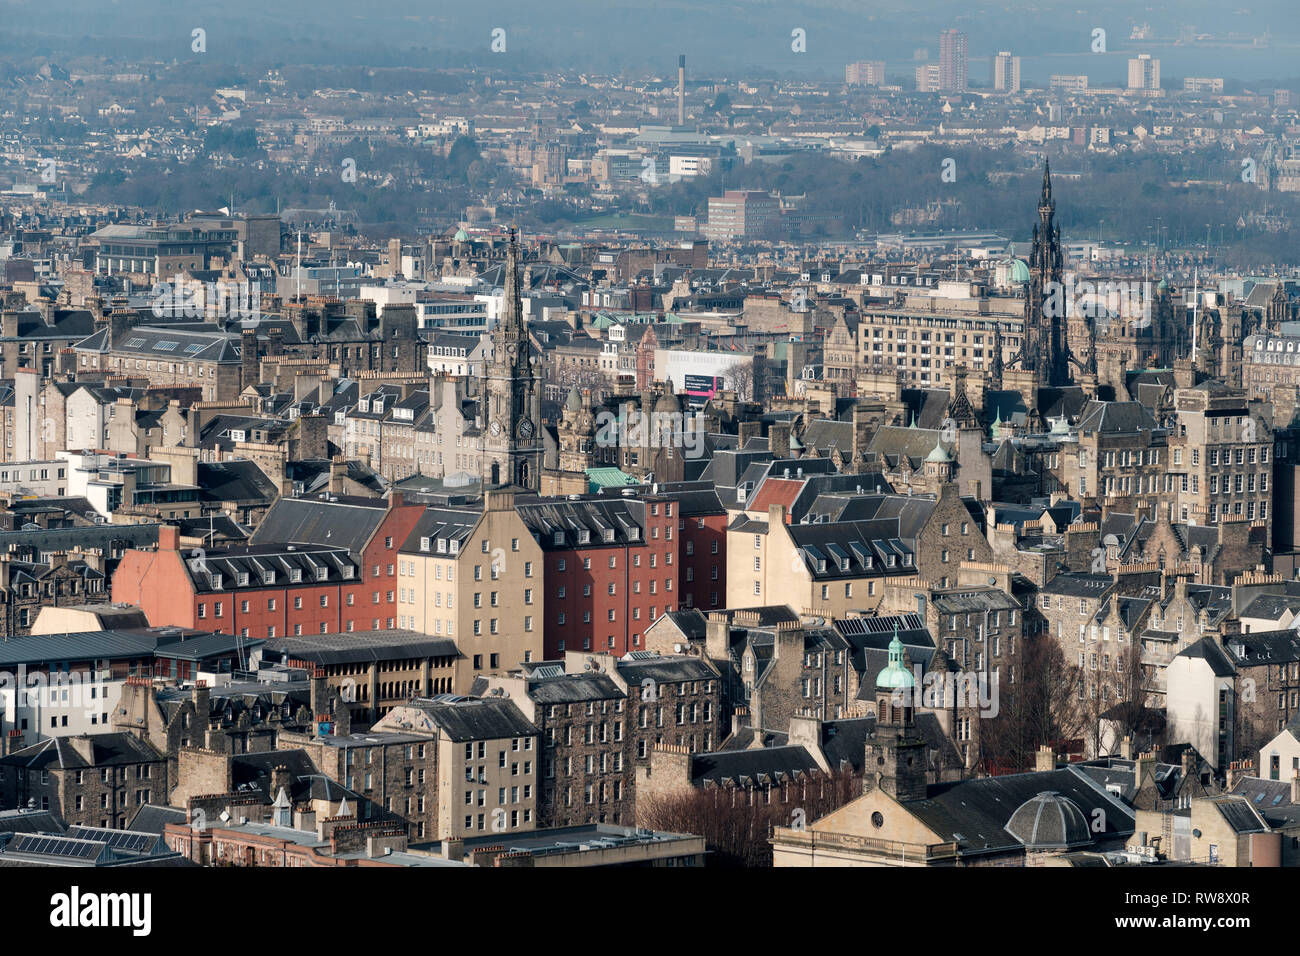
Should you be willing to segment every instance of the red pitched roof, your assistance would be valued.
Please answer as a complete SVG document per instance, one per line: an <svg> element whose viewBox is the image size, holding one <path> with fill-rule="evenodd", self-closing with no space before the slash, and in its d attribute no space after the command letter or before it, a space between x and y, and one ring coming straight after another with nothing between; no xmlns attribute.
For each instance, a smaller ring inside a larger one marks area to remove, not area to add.
<svg viewBox="0 0 1300 956"><path fill-rule="evenodd" d="M745 510L766 513L772 504L783 505L786 509L786 522L790 523L790 510L795 500L804 487L804 479L769 479L764 481L758 493Z"/></svg>

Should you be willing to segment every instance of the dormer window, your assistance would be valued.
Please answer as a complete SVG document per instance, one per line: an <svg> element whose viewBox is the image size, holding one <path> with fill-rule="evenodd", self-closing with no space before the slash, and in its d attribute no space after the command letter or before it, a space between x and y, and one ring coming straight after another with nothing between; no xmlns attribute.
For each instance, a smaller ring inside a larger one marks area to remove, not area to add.
<svg viewBox="0 0 1300 956"><path fill-rule="evenodd" d="M437 539L437 553L447 553L447 543L446 539Z"/></svg>
<svg viewBox="0 0 1300 956"><path fill-rule="evenodd" d="M358 402L358 408L359 412L366 413L370 413L370 401L367 399L363 399Z"/></svg>
<svg viewBox="0 0 1300 956"><path fill-rule="evenodd" d="M222 589L223 583L223 576L219 573L213 573L209 575L210 587L215 590L219 590Z"/></svg>
<svg viewBox="0 0 1300 956"><path fill-rule="evenodd" d="M454 555L459 553L459 541L453 539L450 543L450 553Z"/></svg>
<svg viewBox="0 0 1300 956"><path fill-rule="evenodd" d="M302 571L298 568L294 568L290 570L290 581L296 583L302 581Z"/></svg>
<svg viewBox="0 0 1300 956"><path fill-rule="evenodd" d="M237 575L237 579L239 586L247 586L249 582L249 574L246 572L239 572Z"/></svg>
<svg viewBox="0 0 1300 956"><path fill-rule="evenodd" d="M352 579L354 576L354 569L351 565L343 567L343 575L344 579Z"/></svg>
<svg viewBox="0 0 1300 956"><path fill-rule="evenodd" d="M579 532L579 544L586 544L590 542L590 531L585 529Z"/></svg>
<svg viewBox="0 0 1300 956"><path fill-rule="evenodd" d="M263 584L266 585L274 584L276 579L276 572L273 570L268 570L263 573L262 578Z"/></svg>
<svg viewBox="0 0 1300 956"><path fill-rule="evenodd" d="M903 565L910 567L912 564L912 554L903 554Z"/></svg>
<svg viewBox="0 0 1300 956"><path fill-rule="evenodd" d="M564 544L564 534L561 530L554 533L553 540L554 545L561 546Z"/></svg>
<svg viewBox="0 0 1300 956"><path fill-rule="evenodd" d="M420 550L423 552L428 552L430 549L430 537L420 537Z"/></svg>

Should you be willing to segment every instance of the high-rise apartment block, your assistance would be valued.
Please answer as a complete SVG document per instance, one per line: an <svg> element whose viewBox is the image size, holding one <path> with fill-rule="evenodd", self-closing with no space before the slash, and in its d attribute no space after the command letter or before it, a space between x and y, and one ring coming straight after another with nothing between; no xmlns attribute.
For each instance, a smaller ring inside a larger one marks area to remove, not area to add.
<svg viewBox="0 0 1300 956"><path fill-rule="evenodd" d="M918 92L938 92L941 88L941 76L939 64L926 64L916 67L916 87Z"/></svg>
<svg viewBox="0 0 1300 956"><path fill-rule="evenodd" d="M1154 59L1148 54L1140 54L1137 58L1128 60L1128 89L1133 90L1153 90L1160 89L1160 60Z"/></svg>
<svg viewBox="0 0 1300 956"><path fill-rule="evenodd" d="M780 213L778 202L766 192L755 190L727 190L723 197L710 197L708 221L702 229L705 239L718 240L746 237L768 236L777 223Z"/></svg>
<svg viewBox="0 0 1300 956"><path fill-rule="evenodd" d="M940 90L946 92L964 92L967 88L968 62L968 35L951 28L940 35Z"/></svg>
<svg viewBox="0 0 1300 956"><path fill-rule="evenodd" d="M885 61L860 61L846 65L845 73L845 83L849 85L869 85L876 86L883 85L885 81Z"/></svg>
<svg viewBox="0 0 1300 956"><path fill-rule="evenodd" d="M1013 93L1019 91L1021 87L1020 68L1020 58L1004 51L998 53L994 61L994 89L999 92Z"/></svg>

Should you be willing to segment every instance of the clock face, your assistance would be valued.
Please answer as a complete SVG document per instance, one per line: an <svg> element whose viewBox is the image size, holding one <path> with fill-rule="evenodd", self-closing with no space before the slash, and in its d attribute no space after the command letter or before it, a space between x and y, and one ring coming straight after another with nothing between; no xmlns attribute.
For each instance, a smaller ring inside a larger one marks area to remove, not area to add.
<svg viewBox="0 0 1300 956"><path fill-rule="evenodd" d="M513 358L517 351L517 347L513 342L507 346L507 351L509 355Z"/></svg>
<svg viewBox="0 0 1300 956"><path fill-rule="evenodd" d="M493 436L499 436L501 432L501 423L497 420L493 420L488 428Z"/></svg>
<svg viewBox="0 0 1300 956"><path fill-rule="evenodd" d="M530 438L533 434L534 426L530 419L525 418L521 420L518 426L518 433L521 438L526 439Z"/></svg>

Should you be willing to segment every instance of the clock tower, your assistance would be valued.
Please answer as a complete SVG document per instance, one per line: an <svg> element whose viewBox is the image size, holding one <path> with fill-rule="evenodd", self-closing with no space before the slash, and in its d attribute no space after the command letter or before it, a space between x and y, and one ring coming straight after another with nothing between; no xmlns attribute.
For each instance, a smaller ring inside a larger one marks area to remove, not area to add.
<svg viewBox="0 0 1300 956"><path fill-rule="evenodd" d="M511 228L506 265L504 309L491 335L490 352L485 363L485 377L483 419L483 478L485 486L514 485L535 491L539 490L543 458L540 413L541 392L539 358L531 352L528 330L524 321L520 285L518 238L515 230Z"/></svg>

